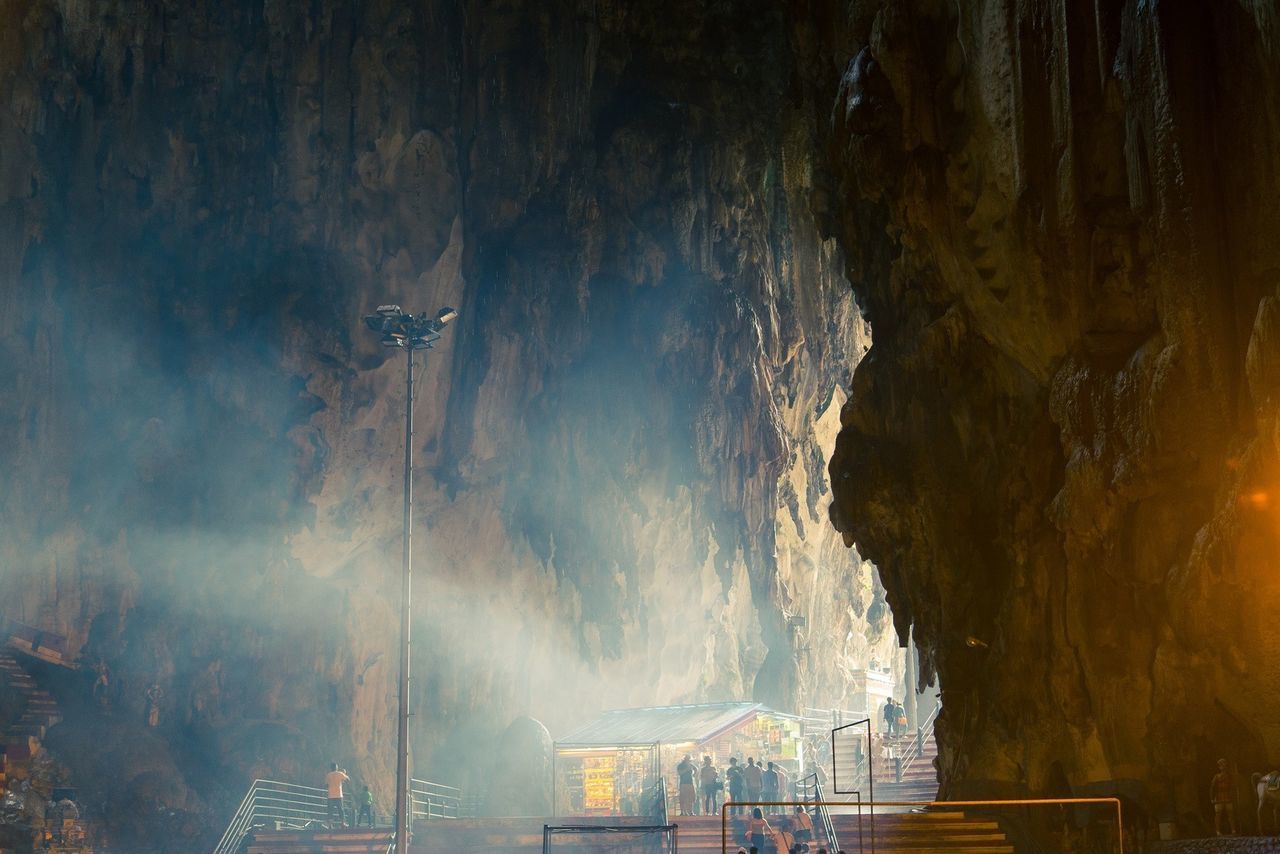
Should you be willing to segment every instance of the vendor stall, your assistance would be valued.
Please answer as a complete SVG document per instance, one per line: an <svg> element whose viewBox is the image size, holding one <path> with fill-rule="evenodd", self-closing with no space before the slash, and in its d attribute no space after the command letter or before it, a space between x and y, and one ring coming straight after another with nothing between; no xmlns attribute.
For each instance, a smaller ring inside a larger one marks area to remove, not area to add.
<svg viewBox="0 0 1280 854"><path fill-rule="evenodd" d="M762 764L773 760L794 784L803 774L800 718L777 712L760 704L738 702L612 710L556 740L554 769L557 812L562 815L651 815L656 780L666 778L669 808L673 811L677 785L675 767L686 754L700 766L707 755L722 775L732 756L744 765L750 756Z"/></svg>

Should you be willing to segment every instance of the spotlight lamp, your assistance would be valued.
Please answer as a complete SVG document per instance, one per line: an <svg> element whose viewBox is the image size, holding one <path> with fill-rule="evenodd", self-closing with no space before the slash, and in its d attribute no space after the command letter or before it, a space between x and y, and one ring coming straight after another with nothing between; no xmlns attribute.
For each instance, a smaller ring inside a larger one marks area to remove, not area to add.
<svg viewBox="0 0 1280 854"><path fill-rule="evenodd" d="M411 350L431 349L435 341L439 340L441 330L459 315L453 307L445 307L439 310L434 317L429 317L425 312L417 314L404 313L398 305L383 305L378 307L375 314L365 316L364 321L369 329L381 335L381 344L386 347L399 347Z"/></svg>

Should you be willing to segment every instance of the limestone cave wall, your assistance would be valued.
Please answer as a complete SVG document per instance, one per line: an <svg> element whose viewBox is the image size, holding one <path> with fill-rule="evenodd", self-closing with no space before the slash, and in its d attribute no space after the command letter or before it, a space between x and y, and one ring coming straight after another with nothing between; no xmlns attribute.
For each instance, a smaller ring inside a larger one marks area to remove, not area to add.
<svg viewBox="0 0 1280 854"><path fill-rule="evenodd" d="M6 0L0 4L0 578L4 616L66 634L81 661L104 660L112 670L113 713L62 739L86 786L111 807L118 837L145 851L150 811L187 811L186 834L207 833L254 776L315 780L332 757L391 801L403 372L361 327L360 316L387 301L420 311L454 304L462 314L421 370L416 442L414 740L417 773L467 785L484 779L490 746L513 716L530 713L558 731L599 707L752 697L784 707L841 704L847 670L894 649L875 575L826 522L827 460L851 371L870 342L835 235L823 235L809 206L825 127L792 71L792 32L783 8L771 3L511 2L150 2ZM140 734L146 685L165 691L160 732Z"/></svg>
<svg viewBox="0 0 1280 854"><path fill-rule="evenodd" d="M882 573L899 632L913 625L927 672L941 676L945 708L939 726L944 793L955 795L1110 791L1135 796L1153 813L1201 811L1215 758L1225 756L1242 775L1280 762L1280 650L1271 627L1280 597L1277 328L1280 214L1280 59L1274 3L927 1L812 8L819 24L800 31L816 104L831 106L823 148L831 178L816 207L848 253L848 273L873 329L874 344L855 374L831 468L835 488L834 523Z"/></svg>

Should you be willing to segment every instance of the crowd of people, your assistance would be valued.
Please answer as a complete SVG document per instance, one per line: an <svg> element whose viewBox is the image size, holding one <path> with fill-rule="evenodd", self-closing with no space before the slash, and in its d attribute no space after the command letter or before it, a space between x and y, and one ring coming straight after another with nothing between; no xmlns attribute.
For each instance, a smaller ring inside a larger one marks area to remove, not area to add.
<svg viewBox="0 0 1280 854"><path fill-rule="evenodd" d="M750 847L751 854L763 854L767 852L801 854L808 852L815 839L812 817L807 813L804 806L796 806L793 813L772 824L766 819L762 807L754 807L741 836L742 840ZM821 849L820 854L826 854L825 849ZM739 852L745 853L745 849L740 848Z"/></svg>
<svg viewBox="0 0 1280 854"><path fill-rule="evenodd" d="M756 802L778 802L790 800L790 780L781 765L772 761L758 761L753 757L747 757L745 763L740 763L738 757L730 757L728 765L721 771L713 762L711 756L705 755L700 766L695 763L688 753L676 767L678 786L678 806L680 815L716 814L720 808L722 795L731 815L745 814L745 804ZM780 807L766 807L764 812L777 812Z"/></svg>

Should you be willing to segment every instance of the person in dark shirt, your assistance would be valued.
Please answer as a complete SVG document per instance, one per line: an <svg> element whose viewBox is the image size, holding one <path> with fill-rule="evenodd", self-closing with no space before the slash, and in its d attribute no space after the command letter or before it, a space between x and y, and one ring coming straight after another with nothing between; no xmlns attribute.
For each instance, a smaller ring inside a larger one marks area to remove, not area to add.
<svg viewBox="0 0 1280 854"><path fill-rule="evenodd" d="M768 802L779 801L779 776L773 761L767 762L767 767L762 776L763 787L761 800ZM776 811L776 807L767 807L765 812L772 812Z"/></svg>
<svg viewBox="0 0 1280 854"><path fill-rule="evenodd" d="M730 803L736 804L729 809L729 815L743 815L745 808L739 804L744 799L745 787L744 775L742 768L738 766L736 757L731 757L729 766L725 774L728 787Z"/></svg>
<svg viewBox="0 0 1280 854"><path fill-rule="evenodd" d="M749 757L743 773L746 797L748 803L760 800L763 783L762 769L753 757Z"/></svg>
<svg viewBox="0 0 1280 854"><path fill-rule="evenodd" d="M699 772L699 777L703 798L702 808L705 815L711 815L715 813L718 807L718 793L720 788L719 773L712 763L711 758L708 754L704 759L704 763Z"/></svg>
<svg viewBox="0 0 1280 854"><path fill-rule="evenodd" d="M687 753L683 759L676 767L678 778L678 798L681 815L695 815L696 789L694 778L697 768Z"/></svg>

